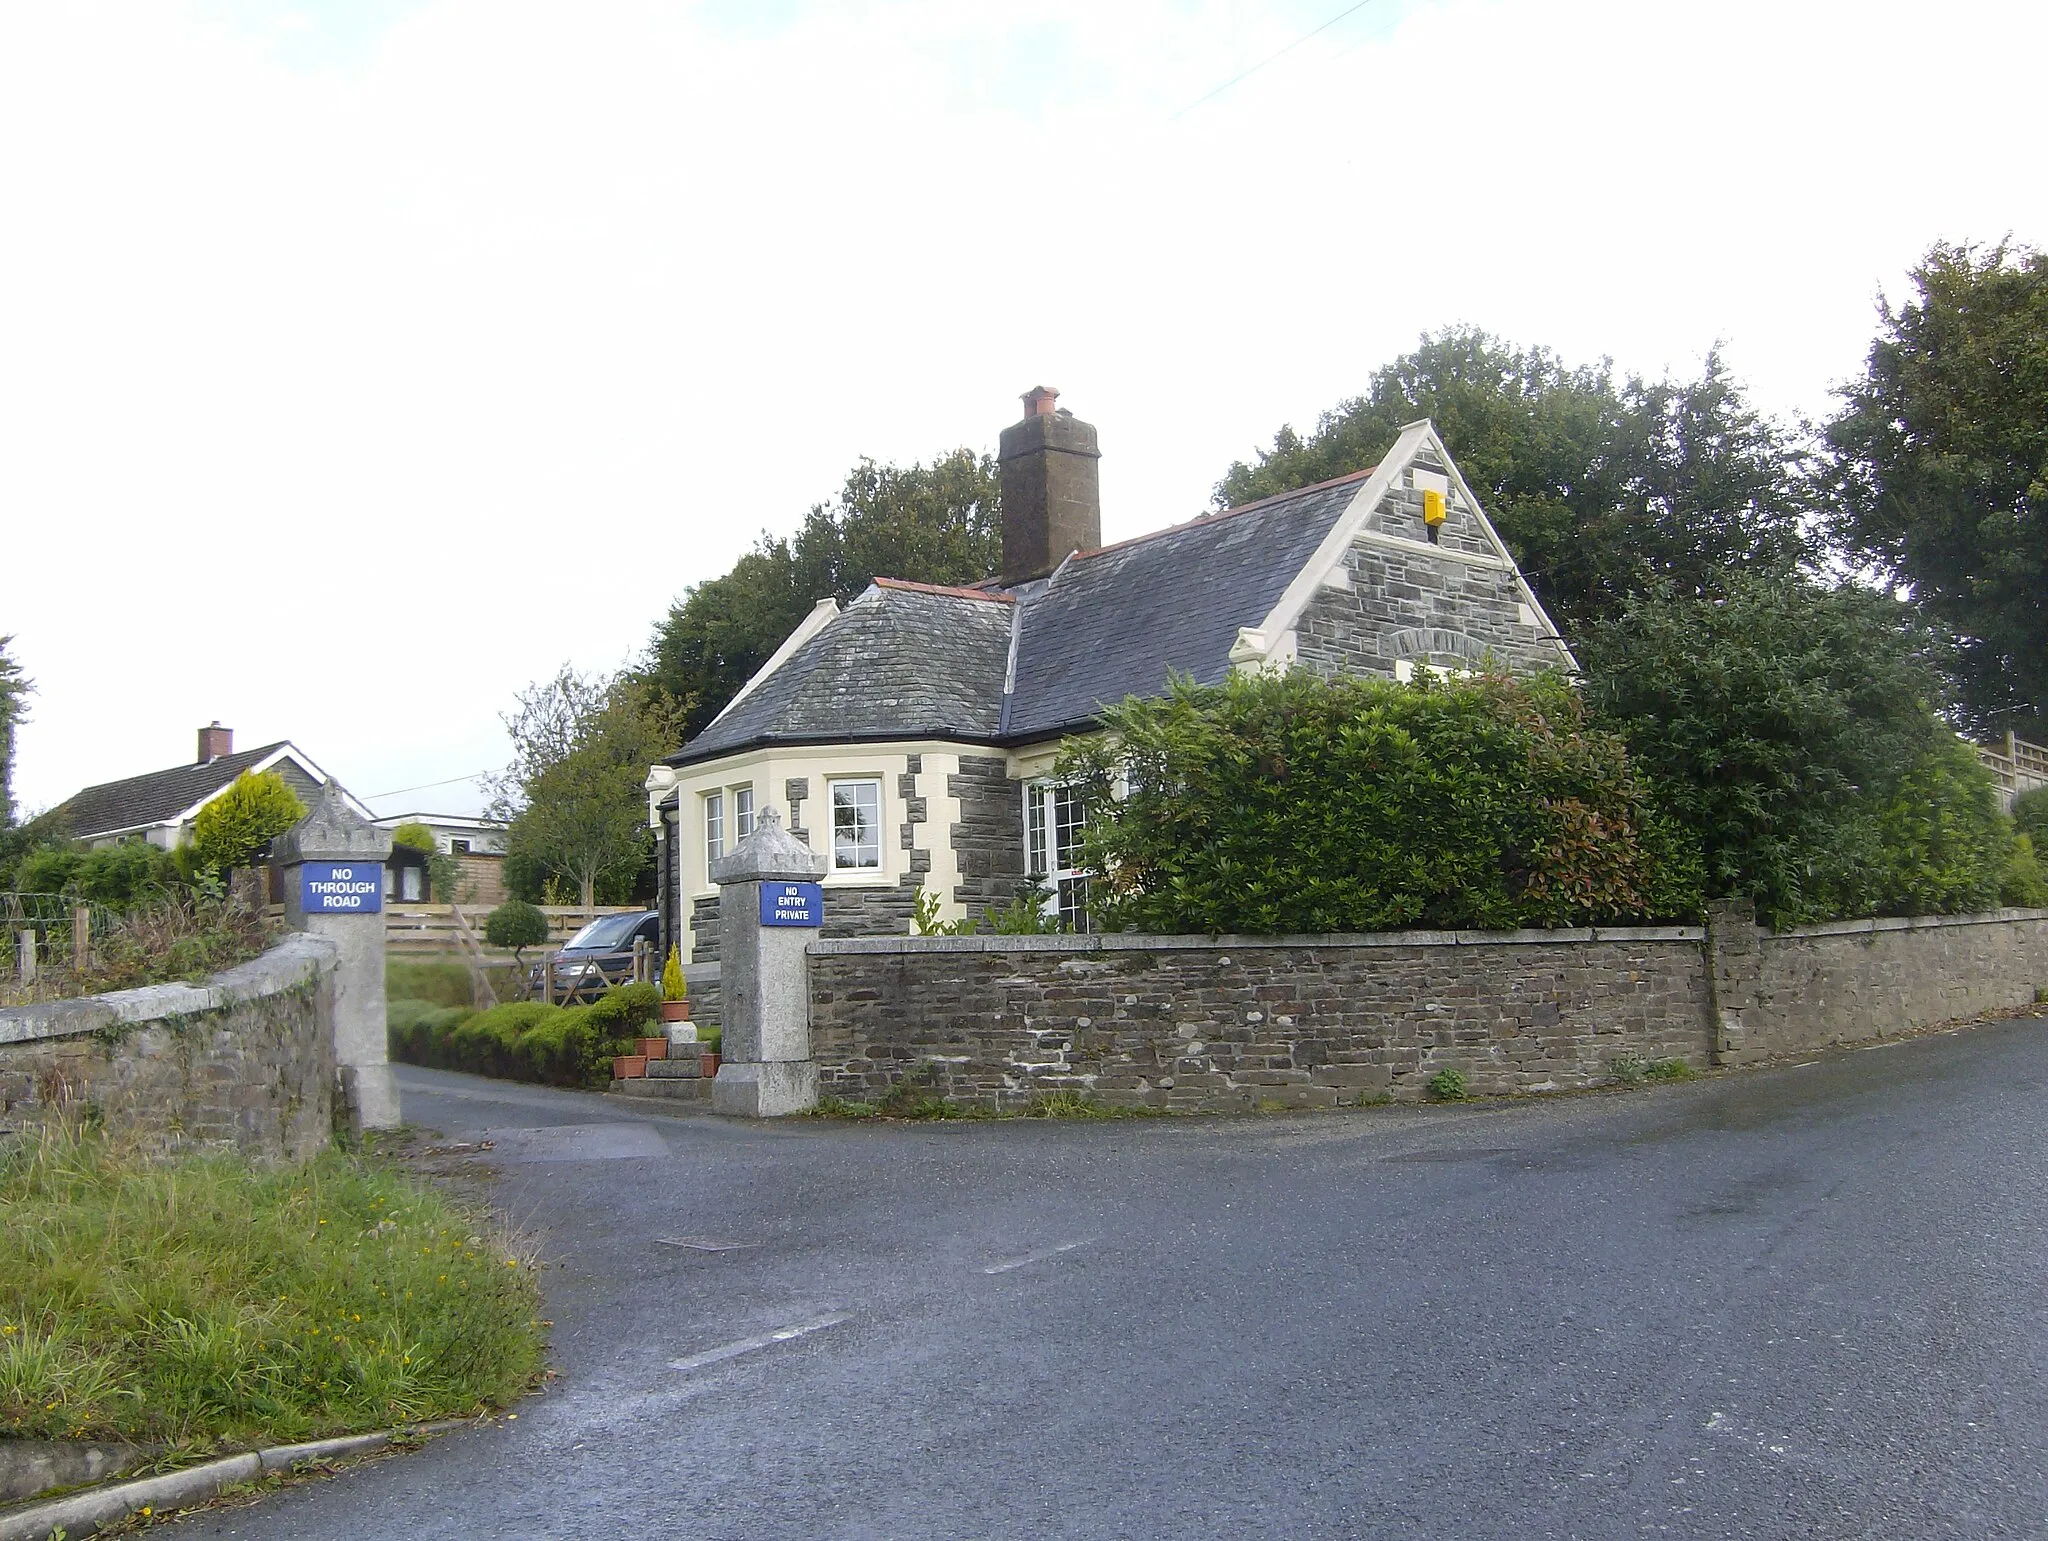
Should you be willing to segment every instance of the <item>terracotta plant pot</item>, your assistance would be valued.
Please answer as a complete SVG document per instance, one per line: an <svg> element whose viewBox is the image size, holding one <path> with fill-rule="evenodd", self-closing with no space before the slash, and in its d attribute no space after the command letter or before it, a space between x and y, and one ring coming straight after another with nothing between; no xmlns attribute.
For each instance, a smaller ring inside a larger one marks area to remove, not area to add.
<svg viewBox="0 0 2048 1541"><path fill-rule="evenodd" d="M661 1020L665 1022L685 1022L691 1019L691 1003L688 998L671 1001L665 1000L660 1003Z"/></svg>
<svg viewBox="0 0 2048 1541"><path fill-rule="evenodd" d="M722 1057L720 1053L714 1052L705 1052L700 1055L700 1073L702 1077L715 1077L719 1069Z"/></svg>
<svg viewBox="0 0 2048 1541"><path fill-rule="evenodd" d="M650 1060L663 1059L668 1058L669 1045L666 1036L660 1037L643 1037L638 1040L640 1056Z"/></svg>
<svg viewBox="0 0 2048 1541"><path fill-rule="evenodd" d="M612 1074L614 1080L645 1078L647 1069L647 1057L643 1055L623 1055L612 1057Z"/></svg>

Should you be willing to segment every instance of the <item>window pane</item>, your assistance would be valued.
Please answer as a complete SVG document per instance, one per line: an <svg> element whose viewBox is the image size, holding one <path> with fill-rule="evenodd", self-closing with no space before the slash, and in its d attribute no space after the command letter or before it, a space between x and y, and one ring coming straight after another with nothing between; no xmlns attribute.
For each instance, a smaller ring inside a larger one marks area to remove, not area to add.
<svg viewBox="0 0 2048 1541"><path fill-rule="evenodd" d="M849 781L831 783L834 866L839 869L873 869L881 866L880 827L880 783L876 781Z"/></svg>
<svg viewBox="0 0 2048 1541"><path fill-rule="evenodd" d="M1067 929L1077 933L1086 933L1089 929L1086 905L1087 899L1086 879L1081 878L1062 878L1057 884L1058 917Z"/></svg>
<svg viewBox="0 0 2048 1541"><path fill-rule="evenodd" d="M722 793L711 793L705 797L705 841L707 861L717 859L724 854L724 826Z"/></svg>
<svg viewBox="0 0 2048 1541"><path fill-rule="evenodd" d="M1063 786L1054 789L1051 800L1053 804L1053 870L1070 871L1075 867L1084 818L1084 802L1081 792L1075 788Z"/></svg>
<svg viewBox="0 0 2048 1541"><path fill-rule="evenodd" d="M1026 787L1027 845L1026 871L1033 874L1046 874L1051 870L1047 860L1045 819L1047 787L1035 784Z"/></svg>
<svg viewBox="0 0 2048 1541"><path fill-rule="evenodd" d="M751 786L734 789L735 839L747 839L754 831L754 798Z"/></svg>

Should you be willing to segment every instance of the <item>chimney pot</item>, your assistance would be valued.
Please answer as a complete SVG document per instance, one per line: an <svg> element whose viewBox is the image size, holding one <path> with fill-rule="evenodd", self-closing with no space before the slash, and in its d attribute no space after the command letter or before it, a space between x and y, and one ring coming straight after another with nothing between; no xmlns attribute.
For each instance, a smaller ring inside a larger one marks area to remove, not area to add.
<svg viewBox="0 0 2048 1541"><path fill-rule="evenodd" d="M217 720L198 730L198 743L197 764L206 764L215 759L232 753L233 734L231 729L223 728Z"/></svg>
<svg viewBox="0 0 2048 1541"><path fill-rule="evenodd" d="M1002 582L1017 583L1047 576L1072 552L1101 546L1098 439L1095 427L1054 406L1058 392L1042 385L1024 394L1025 418L1002 431L999 446L1003 543Z"/></svg>

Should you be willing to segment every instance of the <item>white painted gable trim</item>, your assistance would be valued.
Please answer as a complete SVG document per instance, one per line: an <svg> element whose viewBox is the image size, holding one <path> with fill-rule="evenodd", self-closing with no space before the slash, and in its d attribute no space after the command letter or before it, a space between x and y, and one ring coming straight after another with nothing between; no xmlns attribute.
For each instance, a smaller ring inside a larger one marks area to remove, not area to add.
<svg viewBox="0 0 2048 1541"><path fill-rule="evenodd" d="M841 612L837 601L828 597L817 601L812 609L764 664L749 679L712 720L713 725L741 702L776 671L792 655L834 619Z"/></svg>
<svg viewBox="0 0 2048 1541"><path fill-rule="evenodd" d="M1295 629L1301 614L1334 569L1342 563L1355 538L1403 469L1433 431L1426 420L1406 426L1392 447L1340 515L1305 566L1299 572L1261 623L1254 630L1263 638L1278 638Z"/></svg>
<svg viewBox="0 0 2048 1541"><path fill-rule="evenodd" d="M1479 558L1475 565L1499 565L1512 574L1519 593L1538 621L1539 636L1555 640L1573 672L1580 667L1539 602L1428 418L1404 426L1397 440L1331 528L1311 558L1255 631L1262 637L1276 639L1293 632L1303 611L1321 588L1332 583L1332 574L1343 566L1346 554L1362 535L1374 544L1397 545L1437 557L1476 562L1471 555L1366 529L1382 499L1424 446L1435 450L1465 508L1471 512L1496 556L1491 563Z"/></svg>
<svg viewBox="0 0 2048 1541"><path fill-rule="evenodd" d="M294 760L319 784L324 786L331 778L297 747L288 741L265 758L245 768L240 774L258 774L268 771L287 758ZM190 822L202 808L222 795L228 787L221 787L196 802L174 818L160 821L147 827L154 828L178 826ZM367 822L372 818L370 810L356 798L343 789L344 798L351 809Z"/></svg>

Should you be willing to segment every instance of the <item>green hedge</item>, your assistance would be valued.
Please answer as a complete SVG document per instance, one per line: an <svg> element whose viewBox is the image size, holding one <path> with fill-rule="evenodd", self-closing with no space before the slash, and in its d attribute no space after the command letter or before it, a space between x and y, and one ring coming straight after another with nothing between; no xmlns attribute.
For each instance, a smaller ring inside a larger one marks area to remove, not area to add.
<svg viewBox="0 0 2048 1541"><path fill-rule="evenodd" d="M659 991L650 984L617 987L591 1005L567 1007L516 1001L478 1013L411 999L392 999L387 1010L390 1054L393 1060L496 1077L569 1087L590 1087L609 1084L611 1057L635 1052L635 1040L659 1020Z"/></svg>
<svg viewBox="0 0 2048 1541"><path fill-rule="evenodd" d="M1157 932L1364 932L1413 927L1502 929L1646 918L1688 919L1701 908L1696 855L1658 816L1618 737L1591 727L1576 692L1563 679L1327 680L1299 671L1280 676L1235 677L1213 687L1178 681L1163 699L1131 699L1104 714L1108 734L1068 751L1059 774L1082 785L1091 816L1081 861L1091 874L1089 906L1099 927Z"/></svg>

